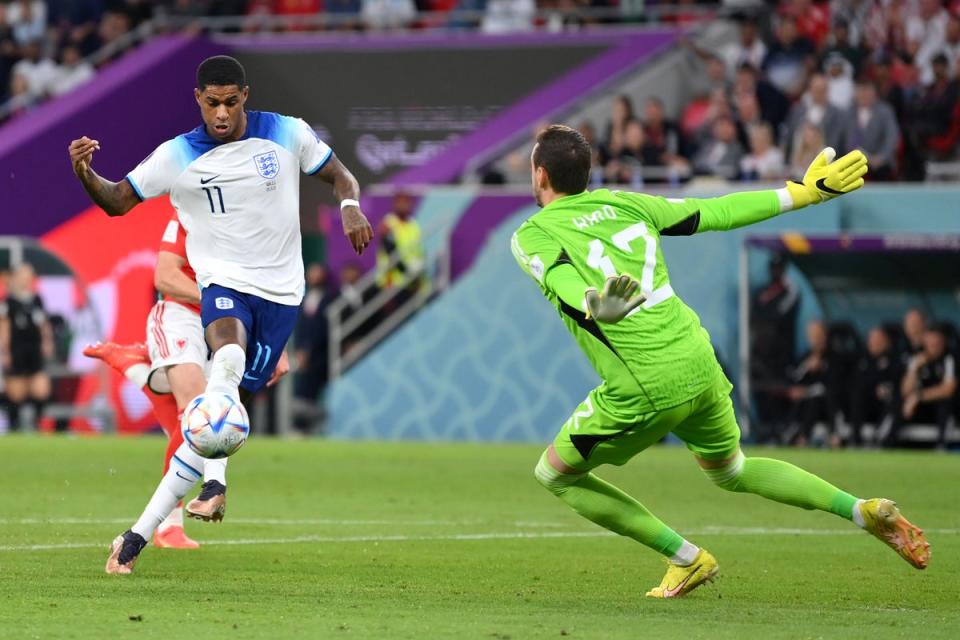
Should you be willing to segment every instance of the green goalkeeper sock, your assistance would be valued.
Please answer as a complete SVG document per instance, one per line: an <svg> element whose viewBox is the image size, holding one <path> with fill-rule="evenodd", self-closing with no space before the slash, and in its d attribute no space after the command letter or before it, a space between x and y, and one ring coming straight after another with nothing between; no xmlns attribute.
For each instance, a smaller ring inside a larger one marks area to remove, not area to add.
<svg viewBox="0 0 960 640"><path fill-rule="evenodd" d="M857 498L814 475L789 463L774 459L754 457L746 458L739 452L737 456L729 465L722 468L704 470L707 476L720 487L735 492L752 493L774 501L806 509L830 512L849 520L853 520L853 511Z"/></svg>
<svg viewBox="0 0 960 640"><path fill-rule="evenodd" d="M579 475L564 475L554 470L544 454L536 470L537 480L580 515L597 524L616 533L633 539L669 557L680 557L681 547L695 549L691 544L684 545L685 539L667 526L636 500L611 484L590 473ZM684 563L692 562L693 558L689 558Z"/></svg>

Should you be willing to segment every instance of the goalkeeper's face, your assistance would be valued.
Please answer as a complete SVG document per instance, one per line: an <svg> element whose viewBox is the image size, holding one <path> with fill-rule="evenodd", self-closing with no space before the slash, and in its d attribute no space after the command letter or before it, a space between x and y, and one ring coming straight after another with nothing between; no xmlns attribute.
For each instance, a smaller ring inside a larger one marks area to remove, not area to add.
<svg viewBox="0 0 960 640"><path fill-rule="evenodd" d="M548 182L546 173L543 167L537 167L534 162L534 158L539 145L537 143L531 152L530 162L532 185L532 191L538 206L543 207L544 205L542 196Z"/></svg>

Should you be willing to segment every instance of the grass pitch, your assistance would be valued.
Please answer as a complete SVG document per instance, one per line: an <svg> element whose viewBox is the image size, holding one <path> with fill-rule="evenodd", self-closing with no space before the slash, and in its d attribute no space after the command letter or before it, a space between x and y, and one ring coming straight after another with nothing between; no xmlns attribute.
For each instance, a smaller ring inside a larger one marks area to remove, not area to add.
<svg viewBox="0 0 960 640"><path fill-rule="evenodd" d="M622 469L604 468L599 474L627 489L671 525L718 556L723 578L680 601L650 601L642 593L659 581L664 566L657 555L628 540L606 535L538 486L531 475L540 447L504 445L437 445L253 440L230 463L227 519L221 525L188 522L188 533L206 545L198 551L145 550L132 577L107 576L102 572L109 541L131 523L156 485L163 448L161 439L20 437L0 439L0 638L444 638L512 639L537 638L792 638L960 638L960 512L956 507L958 457L950 455L797 451L758 452L791 460L863 497L886 496L899 501L907 516L927 529L934 553L928 571L915 571L878 542L834 516L802 511L715 489L702 476L688 454L677 448L653 448Z"/></svg>

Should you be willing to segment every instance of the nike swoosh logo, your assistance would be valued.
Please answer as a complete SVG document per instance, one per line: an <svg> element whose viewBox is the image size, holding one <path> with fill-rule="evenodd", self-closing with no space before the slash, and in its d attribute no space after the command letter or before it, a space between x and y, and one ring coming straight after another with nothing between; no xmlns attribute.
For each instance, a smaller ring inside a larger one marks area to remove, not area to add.
<svg viewBox="0 0 960 640"><path fill-rule="evenodd" d="M221 176L220 175L220 174L217 175L206 179L202 178L200 180L201 184L207 184L212 181Z"/></svg>
<svg viewBox="0 0 960 640"><path fill-rule="evenodd" d="M179 471L176 471L175 473L178 477L187 481L195 481L193 480L195 479L186 477L179 473Z"/></svg>
<svg viewBox="0 0 960 640"><path fill-rule="evenodd" d="M676 596L697 572L702 565L699 565L691 571L684 579L684 580L675 587L664 591L664 597L672 597Z"/></svg>
<svg viewBox="0 0 960 640"><path fill-rule="evenodd" d="M825 178L821 178L815 183L817 188L822 191L830 194L837 195L843 195L844 192L835 190L825 185Z"/></svg>

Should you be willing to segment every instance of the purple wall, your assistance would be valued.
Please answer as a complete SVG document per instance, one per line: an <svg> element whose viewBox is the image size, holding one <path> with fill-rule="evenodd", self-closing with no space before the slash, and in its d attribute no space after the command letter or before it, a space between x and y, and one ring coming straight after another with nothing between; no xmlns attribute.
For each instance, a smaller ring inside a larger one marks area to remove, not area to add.
<svg viewBox="0 0 960 640"><path fill-rule="evenodd" d="M202 39L168 36L156 39L103 70L95 82L48 103L0 128L0 234L41 235L89 207L89 200L73 174L67 151L70 141L83 135L99 140L102 148L94 157L94 168L107 179L119 180L161 142L196 126L199 121L198 108L192 96L195 68L204 57L224 52L223 48Z"/></svg>

